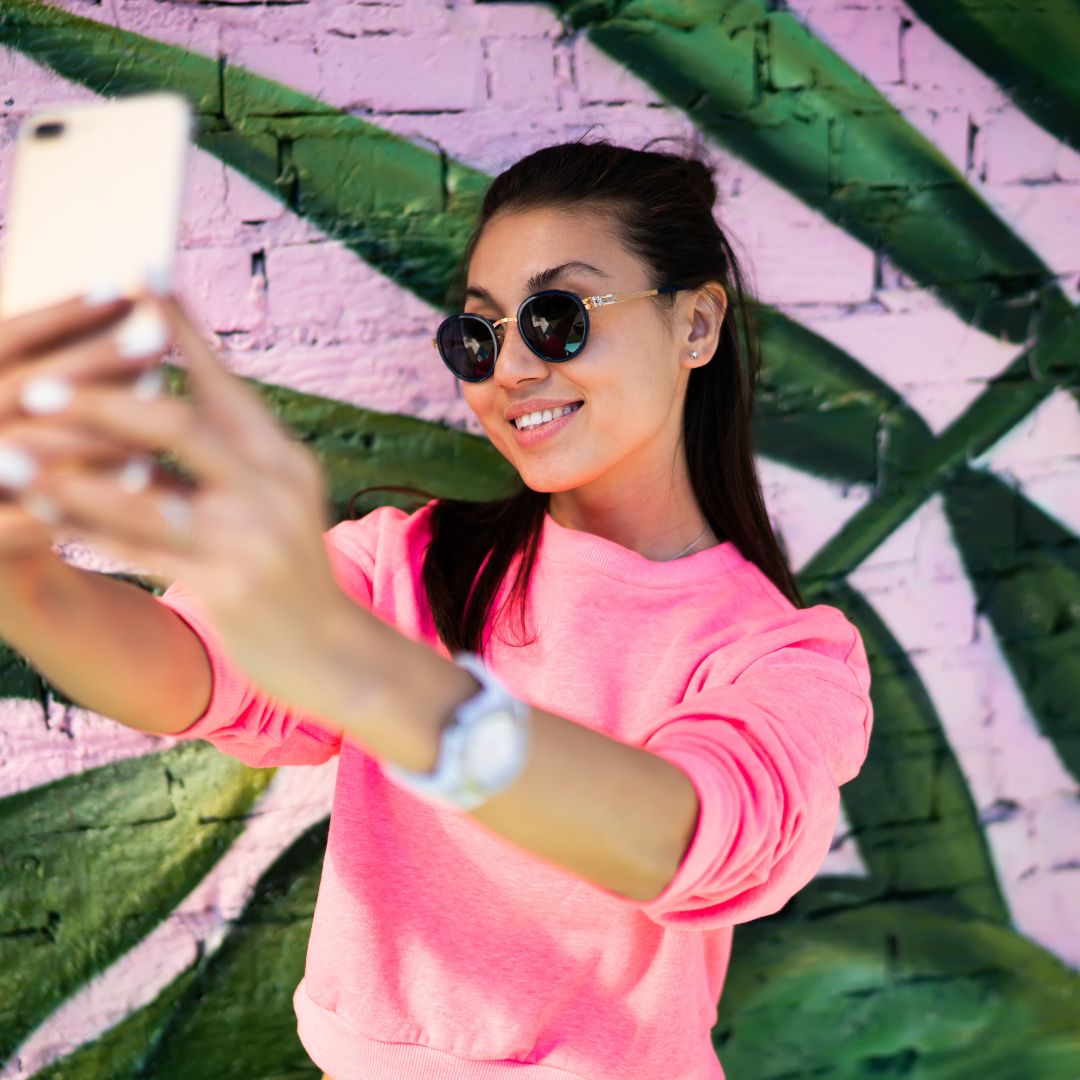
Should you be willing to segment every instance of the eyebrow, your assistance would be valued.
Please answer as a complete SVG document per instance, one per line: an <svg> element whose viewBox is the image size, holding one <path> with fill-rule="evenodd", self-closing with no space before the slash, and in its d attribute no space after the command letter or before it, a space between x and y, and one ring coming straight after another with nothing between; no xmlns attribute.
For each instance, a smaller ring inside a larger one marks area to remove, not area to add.
<svg viewBox="0 0 1080 1080"><path fill-rule="evenodd" d="M591 273L603 278L610 277L607 273L585 262L573 260L535 273L528 279L527 288L530 294L550 287L559 277L572 272L584 272ZM473 298L494 304L494 298L488 290L478 285L470 285L464 290L463 299Z"/></svg>

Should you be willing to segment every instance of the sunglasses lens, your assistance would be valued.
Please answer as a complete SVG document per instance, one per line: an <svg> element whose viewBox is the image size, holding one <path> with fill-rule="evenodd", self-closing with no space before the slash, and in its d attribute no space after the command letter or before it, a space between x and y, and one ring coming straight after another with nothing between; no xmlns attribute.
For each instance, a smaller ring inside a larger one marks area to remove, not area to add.
<svg viewBox="0 0 1080 1080"><path fill-rule="evenodd" d="M546 358L558 360L568 359L575 355L584 343L586 331L585 309L575 298L566 295L550 294L540 296L526 305L518 324L521 334L535 351Z"/></svg>
<svg viewBox="0 0 1080 1080"><path fill-rule="evenodd" d="M456 376L467 381L479 381L489 377L493 370L496 352L496 340L490 326L480 318L467 314L448 317L440 326L437 335L438 347L445 363Z"/></svg>

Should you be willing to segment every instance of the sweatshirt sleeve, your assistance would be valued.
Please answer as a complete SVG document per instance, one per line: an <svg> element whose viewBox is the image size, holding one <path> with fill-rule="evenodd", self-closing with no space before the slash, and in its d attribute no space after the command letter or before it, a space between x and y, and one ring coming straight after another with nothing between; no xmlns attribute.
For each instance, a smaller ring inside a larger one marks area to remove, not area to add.
<svg viewBox="0 0 1080 1080"><path fill-rule="evenodd" d="M777 912L816 875L829 851L839 819L839 786L856 777L866 756L873 720L868 659L858 630L836 607L820 605L795 611L787 626L775 627L751 639L760 655L750 659L735 679L710 685L707 675L677 706L671 707L643 746L683 769L698 791L700 811L694 836L675 875L659 896L637 904L658 925L708 929L746 922Z"/></svg>
<svg viewBox="0 0 1080 1080"><path fill-rule="evenodd" d="M288 765L317 765L340 753L341 732L270 699L231 661L199 598L177 580L156 598L186 622L203 644L212 670L212 692L205 711L188 729L161 737L174 741L203 739L250 766L260 768ZM372 606L374 566L372 534L378 521L369 522L370 514L360 521L345 520L323 533L327 551L338 584L357 603L370 610Z"/></svg>

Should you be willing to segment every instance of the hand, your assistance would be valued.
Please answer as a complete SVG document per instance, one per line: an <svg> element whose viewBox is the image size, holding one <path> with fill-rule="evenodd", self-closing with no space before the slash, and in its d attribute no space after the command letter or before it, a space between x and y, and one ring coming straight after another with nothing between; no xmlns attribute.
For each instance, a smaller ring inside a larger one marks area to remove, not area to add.
<svg viewBox="0 0 1080 1080"><path fill-rule="evenodd" d="M149 578L165 585L177 578L201 600L231 659L274 699L308 710L312 701L312 674L346 611L361 611L337 585L325 546L326 494L319 462L267 410L255 391L224 367L175 297L149 299L186 362L192 399L168 395L133 406L130 393L121 388L80 385L64 410L36 422L80 428L147 452L171 450L190 483L157 468L144 491L123 491L113 476L88 471L67 476L45 467L27 490L55 501L63 517L51 529L84 539L106 553L141 567Z"/></svg>
<svg viewBox="0 0 1080 1080"><path fill-rule="evenodd" d="M6 589L39 569L46 560L56 557L52 551L50 533L18 501L19 486L35 468L47 467L58 474L91 465L119 465L134 451L112 438L73 427L40 425L21 410L20 395L27 382L46 375L79 386L93 382L130 391L151 365L156 367L156 357L133 360L120 355L114 338L120 318L132 312L133 299L124 297L108 303L91 304L78 297L0 321L0 547L0 576Z"/></svg>

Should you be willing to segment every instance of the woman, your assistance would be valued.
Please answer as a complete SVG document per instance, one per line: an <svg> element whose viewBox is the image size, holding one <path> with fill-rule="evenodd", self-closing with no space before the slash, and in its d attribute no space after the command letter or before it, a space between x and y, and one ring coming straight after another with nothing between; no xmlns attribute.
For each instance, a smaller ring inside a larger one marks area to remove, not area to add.
<svg viewBox="0 0 1080 1080"><path fill-rule="evenodd" d="M326 529L319 467L215 358L174 298L148 299L188 361L195 403L164 396L132 410L130 381L100 328L129 309L123 300L53 310L9 322L0 338L7 387L21 386L23 417L2 435L32 455L5 521L12 553L0 585L19 612L12 644L89 708L174 739L204 738L255 767L341 760L305 974L293 997L300 1039L325 1076L667 1080L723 1077L710 1040L736 925L777 911L820 869L838 822L838 787L858 774L873 726L866 655L857 629L833 606L805 607L765 512L752 453L752 403L759 362L739 266L712 213L717 191L707 165L694 157L580 141L539 150L492 182L466 255L462 310L438 327L437 348L487 435L523 479L520 494L488 505L434 498L412 513L388 505ZM160 598L44 556L40 536L80 535L172 582ZM70 466L77 451L109 462L166 445L193 475L188 487L158 471L144 490L122 490L107 469ZM79 386L29 385L26 357L66 320L83 335L31 369ZM57 612L76 610L115 633L57 641ZM164 342L150 339L140 369L157 361ZM75 427L101 443L74 447Z"/></svg>

